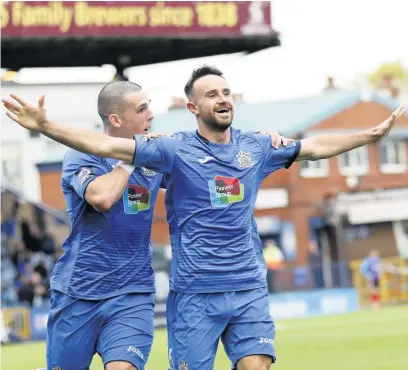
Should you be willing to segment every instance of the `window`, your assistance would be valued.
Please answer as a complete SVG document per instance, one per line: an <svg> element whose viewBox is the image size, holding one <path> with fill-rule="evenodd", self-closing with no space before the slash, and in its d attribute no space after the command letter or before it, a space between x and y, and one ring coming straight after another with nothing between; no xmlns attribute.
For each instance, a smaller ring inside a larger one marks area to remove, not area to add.
<svg viewBox="0 0 408 370"><path fill-rule="evenodd" d="M380 166L381 172L386 173L399 173L403 172L407 170L407 160L406 143L401 140L385 140L378 145L379 151Z"/></svg>
<svg viewBox="0 0 408 370"><path fill-rule="evenodd" d="M328 164L328 160L326 159L321 159L323 160L311 161L304 161L300 162L301 169L300 172L301 176L307 178L311 178L324 177L328 176L329 170Z"/></svg>
<svg viewBox="0 0 408 370"><path fill-rule="evenodd" d="M363 225L349 225L345 228L344 232L345 234L345 238L347 242L352 242L358 240L364 240L370 238L372 234L372 229L371 225L365 225L361 224Z"/></svg>
<svg viewBox="0 0 408 370"><path fill-rule="evenodd" d="M362 175L367 173L369 169L368 153L366 145L348 152L341 154L339 158L339 165L340 173L345 176L354 175Z"/></svg>

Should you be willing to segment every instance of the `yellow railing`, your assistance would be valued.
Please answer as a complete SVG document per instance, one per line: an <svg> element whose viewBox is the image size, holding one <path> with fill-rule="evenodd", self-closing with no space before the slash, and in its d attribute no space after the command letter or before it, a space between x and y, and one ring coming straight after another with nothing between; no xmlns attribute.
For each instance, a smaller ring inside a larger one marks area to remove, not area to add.
<svg viewBox="0 0 408 370"><path fill-rule="evenodd" d="M394 258L386 258L382 259L382 271L380 281L380 301L383 303L395 303L408 301L408 260L400 257L396 257ZM357 290L359 295L360 305L364 306L370 303L370 291L366 279L361 273L361 266L362 260L356 260L349 263L353 273L353 284Z"/></svg>

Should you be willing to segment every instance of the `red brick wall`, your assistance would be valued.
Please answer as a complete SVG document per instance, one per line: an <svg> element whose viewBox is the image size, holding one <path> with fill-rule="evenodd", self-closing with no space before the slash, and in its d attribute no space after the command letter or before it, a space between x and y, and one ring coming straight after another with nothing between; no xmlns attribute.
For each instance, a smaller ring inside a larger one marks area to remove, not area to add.
<svg viewBox="0 0 408 370"><path fill-rule="evenodd" d="M313 127L310 131L326 129L344 129L367 128L373 127L373 125L379 124L389 116L392 112L391 110L384 106L373 101L361 102L350 108L321 122ZM408 127L408 117L404 116L398 121L398 126L403 127Z"/></svg>
<svg viewBox="0 0 408 370"><path fill-rule="evenodd" d="M56 170L51 172L40 172L40 182L42 201L47 205L56 209L60 210L65 209L65 199L64 199L60 183L61 179L61 171Z"/></svg>

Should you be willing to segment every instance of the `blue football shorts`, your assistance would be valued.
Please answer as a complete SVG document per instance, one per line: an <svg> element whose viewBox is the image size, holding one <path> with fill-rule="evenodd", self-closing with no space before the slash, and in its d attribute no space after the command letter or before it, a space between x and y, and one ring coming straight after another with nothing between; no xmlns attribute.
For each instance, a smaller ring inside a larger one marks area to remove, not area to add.
<svg viewBox="0 0 408 370"><path fill-rule="evenodd" d="M103 300L83 300L74 298L57 291L52 291L51 304L47 327L47 370L58 368L65 370L88 370L95 352L100 355L104 364L114 361L126 361L132 364L139 370L144 370L152 346L154 327L154 293L138 293L126 294Z"/></svg>
<svg viewBox="0 0 408 370"><path fill-rule="evenodd" d="M275 334L275 327L269 311L269 302L267 289L265 287L251 290L221 293L185 294L170 291L167 303L167 316L170 370L184 369L193 370L212 370L220 338L232 363L232 367L236 369L236 364L241 358L251 355L269 355L274 363L276 360L274 344Z"/></svg>

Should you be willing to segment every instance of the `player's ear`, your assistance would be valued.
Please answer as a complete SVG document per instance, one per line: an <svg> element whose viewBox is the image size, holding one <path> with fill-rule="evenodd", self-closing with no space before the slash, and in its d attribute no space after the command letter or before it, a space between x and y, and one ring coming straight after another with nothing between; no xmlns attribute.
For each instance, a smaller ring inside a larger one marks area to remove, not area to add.
<svg viewBox="0 0 408 370"><path fill-rule="evenodd" d="M188 101L187 103L187 107L189 111L195 115L198 115L198 110L196 106L192 101Z"/></svg>
<svg viewBox="0 0 408 370"><path fill-rule="evenodd" d="M118 115L114 114L110 114L108 118L109 118L109 120L110 124L116 128L119 128L121 125L121 121Z"/></svg>

